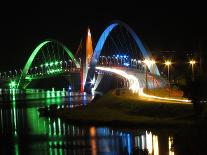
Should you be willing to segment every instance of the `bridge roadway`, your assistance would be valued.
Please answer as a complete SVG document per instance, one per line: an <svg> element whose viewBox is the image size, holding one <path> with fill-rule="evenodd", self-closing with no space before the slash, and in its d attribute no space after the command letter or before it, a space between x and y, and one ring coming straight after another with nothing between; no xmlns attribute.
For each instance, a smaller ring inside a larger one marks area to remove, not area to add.
<svg viewBox="0 0 207 155"><path fill-rule="evenodd" d="M124 67L115 67L117 66L112 67L106 66L108 67L98 66L96 68L97 71L98 69L99 73L105 73L105 74L109 73L120 74L122 76L124 76L124 74L129 77L131 75L137 78L138 79L139 87L141 88L145 88L146 86L146 80L147 82L147 87L151 89L154 88L160 88L167 87L168 85L168 81L162 77L151 73L149 72L146 73L145 71L134 68ZM123 72L123 73L121 72L122 70ZM125 78L127 78L126 76Z"/></svg>
<svg viewBox="0 0 207 155"><path fill-rule="evenodd" d="M128 75L132 75L138 78L139 87L143 88L147 87L150 89L155 88L159 88L166 87L168 83L165 79L160 76L153 74L149 72L146 73L144 70L140 70L136 68L125 67L121 66L106 66L100 65L95 68L101 73L103 74L114 73L109 69L116 70L121 70L127 74ZM28 74L25 79L30 81L33 80L37 80L54 77L60 76L71 76L71 74L80 74L81 70L80 68L69 68L67 69L63 69L59 71L54 71L43 73L41 72L33 74ZM12 80L17 82L20 76L21 75L14 77L10 77L2 79L0 80L5 82L9 82ZM100 67L104 68L108 68L108 70L101 70ZM147 84L146 86L146 82L147 80ZM126 76L125 78L127 79Z"/></svg>
<svg viewBox="0 0 207 155"><path fill-rule="evenodd" d="M148 72L147 74L143 72L137 72L137 70L136 69L115 67L96 67L96 69L105 72L110 72L116 74L125 78L129 81L129 89L136 93L138 93L138 96L145 100L145 99L150 100L162 102L161 101L172 103L178 103L191 104L191 101L187 99L179 98L164 97L156 96L151 95L144 93L143 88L146 88L146 81L149 82L148 86L152 85L151 87L153 86L158 88L161 87L168 86L168 82L163 78L159 76L154 76L156 75L149 74L149 80L143 79L147 77L148 77ZM158 82L161 85L155 85L154 81ZM149 83L153 83L153 85L151 84ZM145 86L144 84L145 82ZM160 87L157 87L158 86Z"/></svg>

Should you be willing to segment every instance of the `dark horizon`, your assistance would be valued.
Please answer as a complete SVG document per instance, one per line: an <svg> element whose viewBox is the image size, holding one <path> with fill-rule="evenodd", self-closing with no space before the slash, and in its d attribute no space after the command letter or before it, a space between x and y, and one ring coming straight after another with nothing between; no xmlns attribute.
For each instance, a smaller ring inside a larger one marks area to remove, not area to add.
<svg viewBox="0 0 207 155"><path fill-rule="evenodd" d="M0 51L1 55L0 60L0 71L11 69L16 69L16 67L23 67L34 48L43 40L49 38L57 40L66 45L71 51L75 52L84 33L88 26L91 28L92 36L96 41L109 23L114 20L122 20L134 29L134 30L151 51L156 52L168 50L177 51L179 54L187 51L196 52L201 49L206 52L205 41L206 43L205 19L204 10L202 10L201 4L188 4L183 5L175 4L156 5L152 4L151 5L145 4L136 7L134 4L124 6L124 4L115 7L114 5L108 6L102 6L95 8L92 6L83 6L62 4L44 5L42 6L30 4L29 6L14 9L15 6L1 10L1 16L0 30L1 42Z"/></svg>

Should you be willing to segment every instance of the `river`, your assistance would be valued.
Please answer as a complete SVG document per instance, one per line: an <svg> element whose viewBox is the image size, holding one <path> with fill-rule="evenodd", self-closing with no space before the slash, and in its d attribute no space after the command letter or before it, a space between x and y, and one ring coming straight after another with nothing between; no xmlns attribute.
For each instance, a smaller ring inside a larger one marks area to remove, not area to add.
<svg viewBox="0 0 207 155"><path fill-rule="evenodd" d="M59 91L51 90L53 91L33 90L32 89L24 92L17 90L0 90L0 154L10 155L8 154L20 155L24 154L29 155L63 155L67 154L76 155L82 154L101 155L129 155L133 154L142 155L156 155L205 154L206 148L206 130L200 129L173 128L173 129L168 128L162 129L147 129L140 126L140 128L121 128L102 126L79 125L79 126L64 122L58 118L39 117L38 107L49 106L52 104L56 104L59 106L67 106L71 108L80 105L84 106L89 103L92 97L85 94L81 94L76 92Z"/></svg>

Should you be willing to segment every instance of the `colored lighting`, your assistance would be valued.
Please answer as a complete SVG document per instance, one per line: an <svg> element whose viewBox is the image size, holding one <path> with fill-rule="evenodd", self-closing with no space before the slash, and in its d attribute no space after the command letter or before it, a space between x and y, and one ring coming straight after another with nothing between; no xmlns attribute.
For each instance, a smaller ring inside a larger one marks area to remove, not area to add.
<svg viewBox="0 0 207 155"><path fill-rule="evenodd" d="M16 82L15 81L11 81L9 84L10 89L12 89L16 87Z"/></svg>
<svg viewBox="0 0 207 155"><path fill-rule="evenodd" d="M53 66L53 62L52 63L51 61L50 66Z"/></svg>
<svg viewBox="0 0 207 155"><path fill-rule="evenodd" d="M123 65L125 66L129 66L130 64L125 62Z"/></svg>
<svg viewBox="0 0 207 155"><path fill-rule="evenodd" d="M59 64L58 63L58 61L55 61L55 65Z"/></svg>

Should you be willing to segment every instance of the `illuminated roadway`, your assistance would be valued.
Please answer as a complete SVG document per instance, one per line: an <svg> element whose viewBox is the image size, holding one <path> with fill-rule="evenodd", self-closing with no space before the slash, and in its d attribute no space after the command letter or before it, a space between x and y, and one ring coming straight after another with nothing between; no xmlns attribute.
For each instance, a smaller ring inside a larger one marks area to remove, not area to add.
<svg viewBox="0 0 207 155"><path fill-rule="evenodd" d="M142 99L150 99L156 101L158 100L171 102L171 101L175 102L186 103L191 103L191 101L186 99L181 99L171 98L155 96L146 94L143 90L144 90L144 86L141 84L139 79L138 78L138 74L134 72L131 71L123 70L111 67L96 67L97 70L99 70L114 73L119 75L125 78L129 81L129 89L135 93L139 94L137 95L144 98Z"/></svg>

